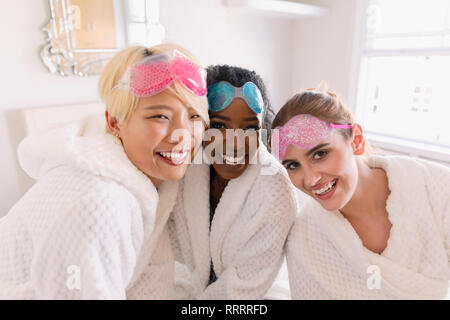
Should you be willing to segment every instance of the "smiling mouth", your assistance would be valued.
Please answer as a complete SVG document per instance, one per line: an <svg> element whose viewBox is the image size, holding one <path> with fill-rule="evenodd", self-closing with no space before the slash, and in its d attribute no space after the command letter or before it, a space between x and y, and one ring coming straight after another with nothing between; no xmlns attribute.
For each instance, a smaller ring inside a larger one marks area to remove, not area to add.
<svg viewBox="0 0 450 320"><path fill-rule="evenodd" d="M222 156L223 164L231 166L236 166L245 164L245 159L247 156L248 155L244 154L240 156L232 156L224 154Z"/></svg>
<svg viewBox="0 0 450 320"><path fill-rule="evenodd" d="M156 152L159 156L165 160L168 164L178 166L176 165L180 165L184 163L189 153L189 152L185 150L181 152Z"/></svg>
<svg viewBox="0 0 450 320"><path fill-rule="evenodd" d="M337 181L337 179L334 180L329 182L321 188L316 190L312 190L312 193L318 196L324 196L331 192L335 188Z"/></svg>

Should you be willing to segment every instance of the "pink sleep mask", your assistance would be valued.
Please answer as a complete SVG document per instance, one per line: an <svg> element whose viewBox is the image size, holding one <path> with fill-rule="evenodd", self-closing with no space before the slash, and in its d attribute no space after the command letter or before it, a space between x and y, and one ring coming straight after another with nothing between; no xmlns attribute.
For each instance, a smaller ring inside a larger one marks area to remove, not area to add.
<svg viewBox="0 0 450 320"><path fill-rule="evenodd" d="M177 80L187 89L196 96L205 96L207 91L206 84L206 71L183 54L177 50L173 50L159 54L150 55L137 63L130 66L124 74L116 87L129 91L138 97L152 96L162 91L170 85L173 81Z"/></svg>
<svg viewBox="0 0 450 320"><path fill-rule="evenodd" d="M352 125L328 123L325 121L308 114L301 114L292 118L284 125L275 128L275 131L272 135L272 149L276 150L276 143L278 143L278 159L283 160L285 156L287 148L291 144L299 148L305 149L309 149L314 147L327 137L333 129L345 129L352 128Z"/></svg>

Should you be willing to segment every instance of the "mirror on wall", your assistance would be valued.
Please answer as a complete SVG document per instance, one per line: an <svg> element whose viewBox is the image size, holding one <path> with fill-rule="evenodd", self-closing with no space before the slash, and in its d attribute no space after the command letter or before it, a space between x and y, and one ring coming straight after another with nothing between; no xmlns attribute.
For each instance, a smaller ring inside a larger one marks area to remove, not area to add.
<svg viewBox="0 0 450 320"><path fill-rule="evenodd" d="M40 55L43 62L50 72L64 76L71 75L83 76L98 75L103 67L112 56L123 47L134 44L150 46L160 43L164 37L164 28L159 22L159 0L49 0L50 19L43 29L47 35L46 43L41 49Z"/></svg>

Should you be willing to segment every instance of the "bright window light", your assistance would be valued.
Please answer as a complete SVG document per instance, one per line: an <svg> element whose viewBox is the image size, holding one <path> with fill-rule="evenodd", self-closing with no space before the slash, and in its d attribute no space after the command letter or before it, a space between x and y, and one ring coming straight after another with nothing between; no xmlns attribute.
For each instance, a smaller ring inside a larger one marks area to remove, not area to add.
<svg viewBox="0 0 450 320"><path fill-rule="evenodd" d="M370 0L367 12L367 22L361 68L359 110L365 130L372 133L450 148L450 0Z"/></svg>

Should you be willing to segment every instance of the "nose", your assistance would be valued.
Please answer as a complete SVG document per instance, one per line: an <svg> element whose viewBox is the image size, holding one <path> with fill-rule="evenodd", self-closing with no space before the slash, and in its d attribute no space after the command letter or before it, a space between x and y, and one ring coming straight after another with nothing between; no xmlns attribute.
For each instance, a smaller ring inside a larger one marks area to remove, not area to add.
<svg viewBox="0 0 450 320"><path fill-rule="evenodd" d="M232 129L227 129L225 134L223 137L223 143L225 147L225 152L230 155L237 156L242 156L247 148L247 142L245 138L244 130L239 128L234 128Z"/></svg>
<svg viewBox="0 0 450 320"><path fill-rule="evenodd" d="M169 143L177 145L189 147L191 145L194 134L194 124L189 120L188 115L182 115L184 116L174 117L172 120L168 136Z"/></svg>
<svg viewBox="0 0 450 320"><path fill-rule="evenodd" d="M307 189L309 189L319 182L321 178L321 176L314 168L307 166L303 166L304 178L304 187Z"/></svg>

